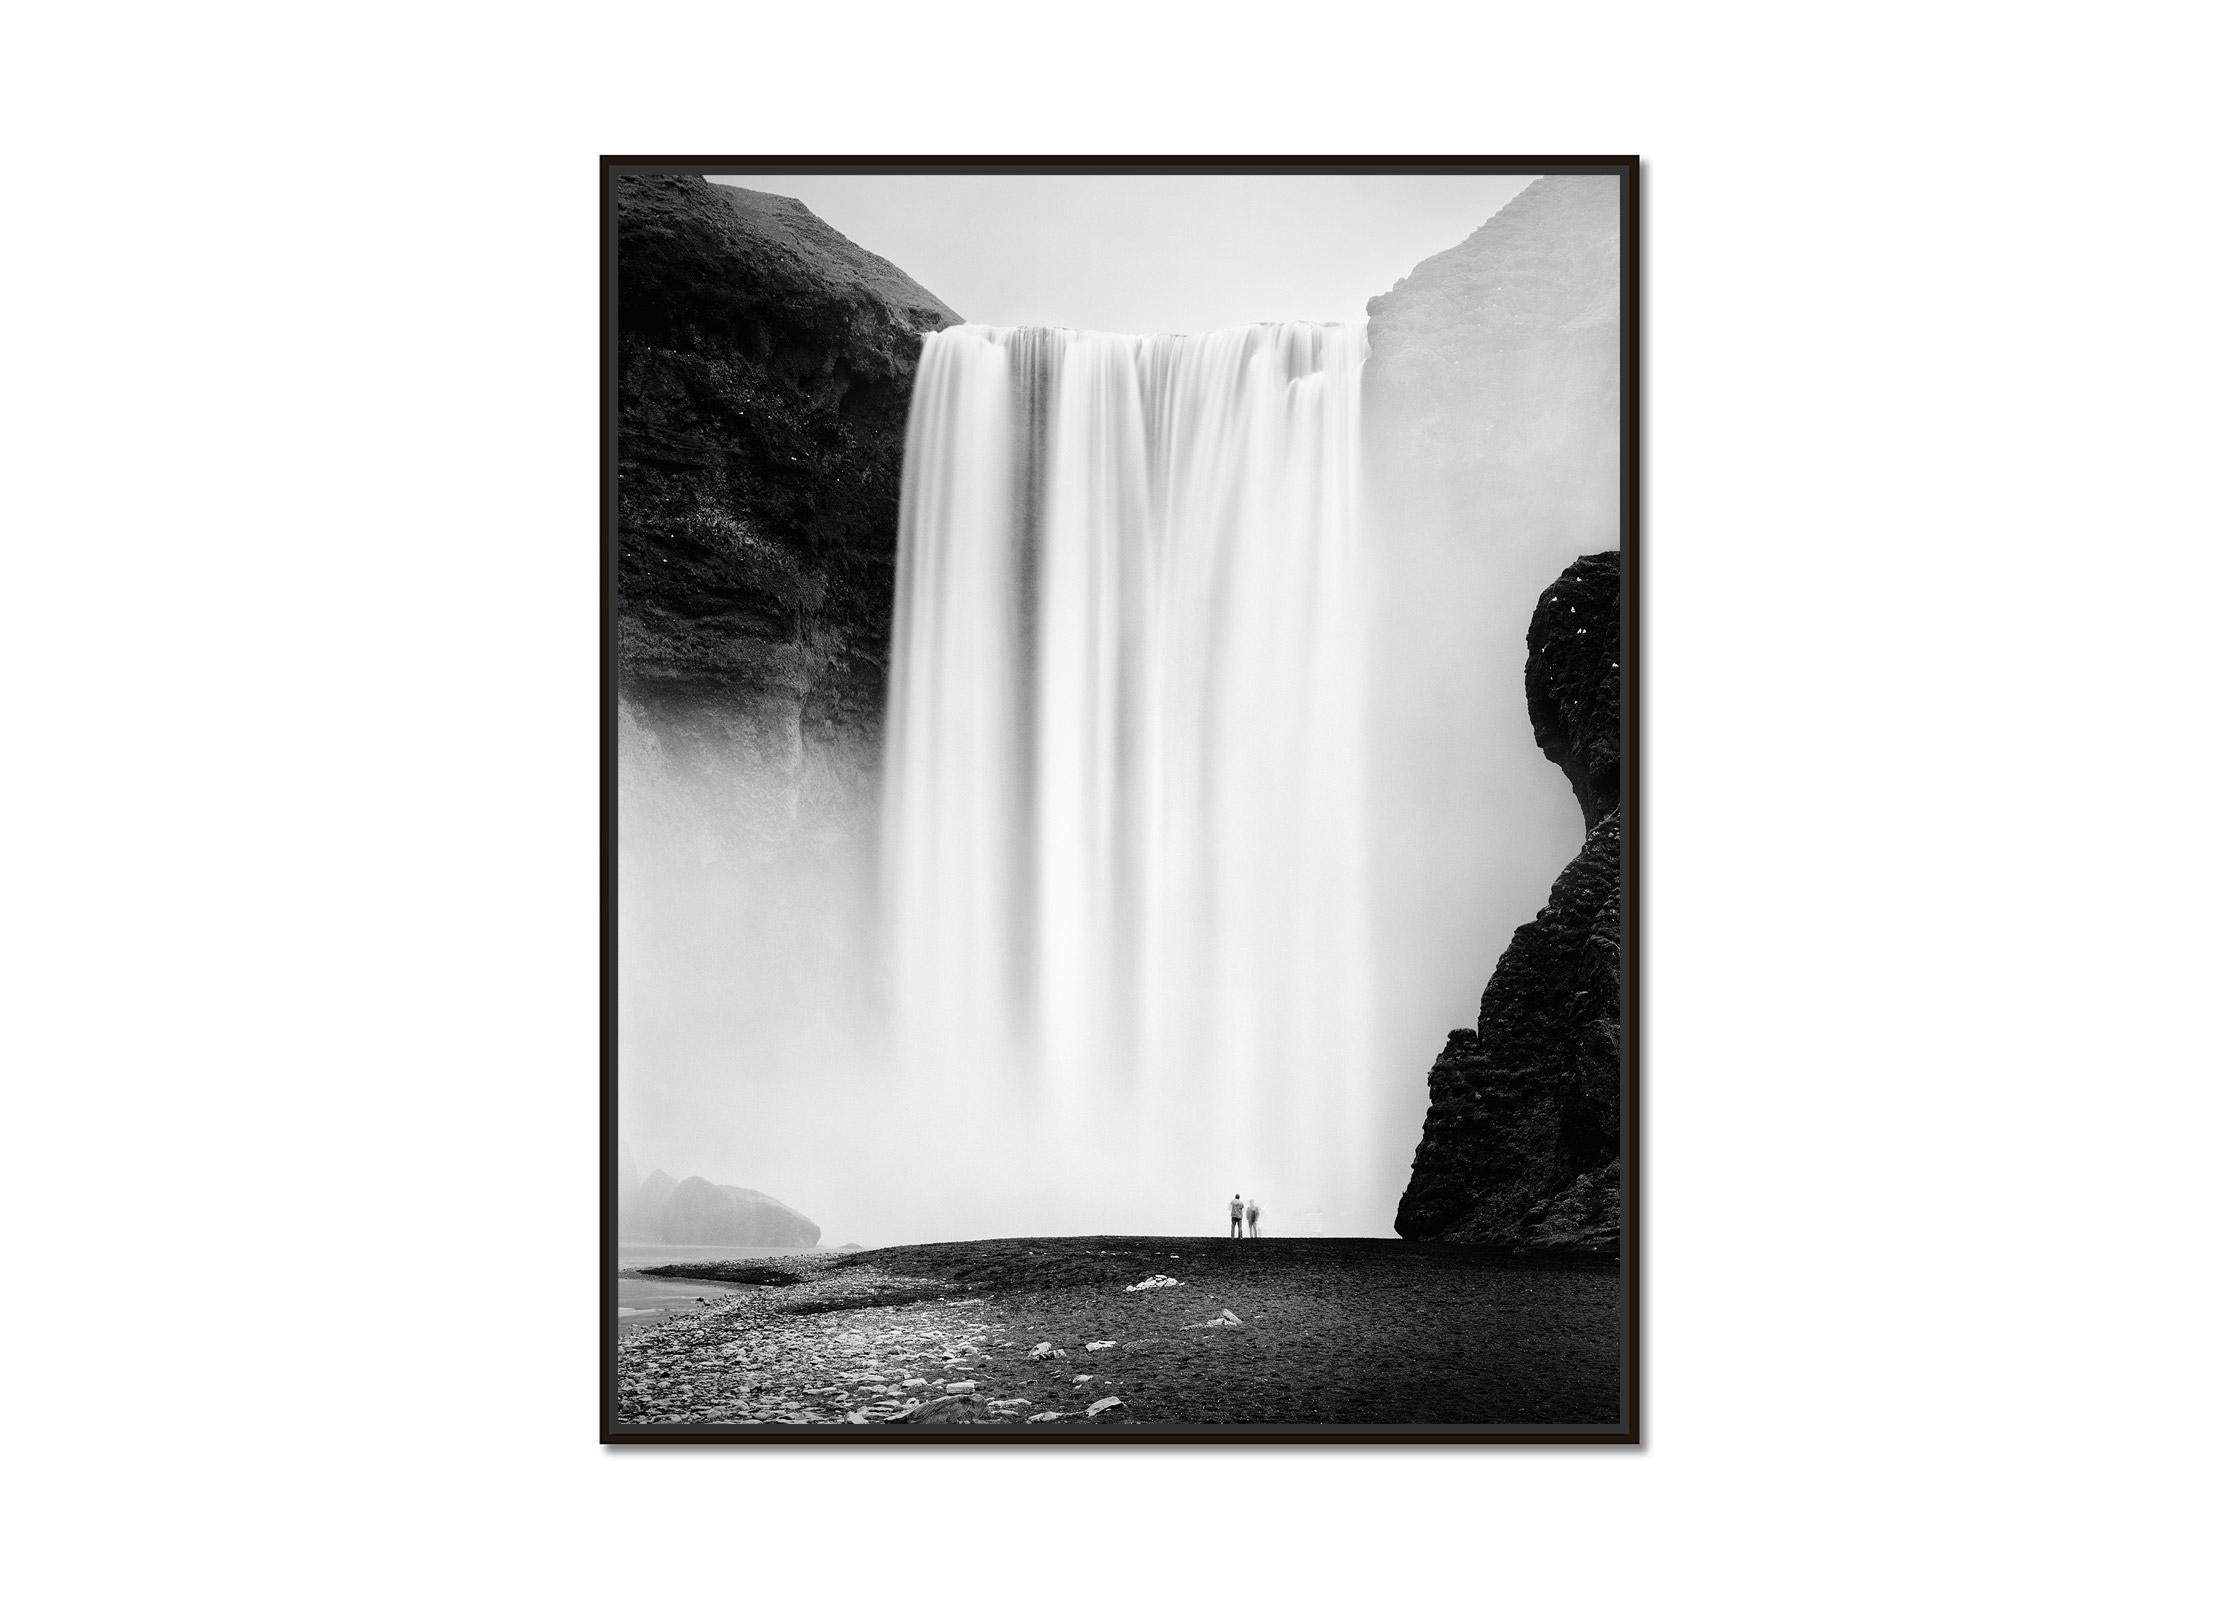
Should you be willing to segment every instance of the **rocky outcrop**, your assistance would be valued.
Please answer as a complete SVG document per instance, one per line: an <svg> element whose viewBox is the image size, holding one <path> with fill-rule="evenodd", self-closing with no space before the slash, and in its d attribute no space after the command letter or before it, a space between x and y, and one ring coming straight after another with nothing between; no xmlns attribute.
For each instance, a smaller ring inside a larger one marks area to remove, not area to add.
<svg viewBox="0 0 2240 1600"><path fill-rule="evenodd" d="M885 260L860 249L795 200L671 173L616 178L619 428L618 662L625 699L688 732L743 739L767 766L798 769L805 741L877 728L883 708L903 434L922 334L961 319Z"/></svg>
<svg viewBox="0 0 2240 1600"><path fill-rule="evenodd" d="M1620 635L1618 555L1613 551L1583 557L1573 563L1542 595L1527 633L1526 700L1536 742L1545 756L1566 774L1590 831L1617 807L1619 797Z"/></svg>
<svg viewBox="0 0 2240 1600"><path fill-rule="evenodd" d="M1544 910L1517 932L1483 993L1476 1029L1454 1031L1430 1073L1430 1102L1412 1173L1394 1225L1403 1237L1467 1240L1514 1247L1615 1253L1618 1245L1621 944L1619 762L1619 561L1609 552L1579 558L1541 596L1527 635L1526 696L1540 749L1569 777L1589 830L1582 850L1556 879Z"/></svg>

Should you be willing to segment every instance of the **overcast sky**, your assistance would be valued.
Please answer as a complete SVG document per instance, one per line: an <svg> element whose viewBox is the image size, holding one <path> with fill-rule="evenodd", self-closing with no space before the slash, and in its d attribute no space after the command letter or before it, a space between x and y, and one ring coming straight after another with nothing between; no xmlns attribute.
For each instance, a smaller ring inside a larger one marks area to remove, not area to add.
<svg viewBox="0 0 2240 1600"><path fill-rule="evenodd" d="M1369 297L1384 292L1425 258L1456 245L1532 180L1525 176L1090 176L756 175L714 180L794 196L856 243L886 258L969 321L1000 325L1052 324L1120 332L1189 332L1269 320L1360 321Z"/></svg>

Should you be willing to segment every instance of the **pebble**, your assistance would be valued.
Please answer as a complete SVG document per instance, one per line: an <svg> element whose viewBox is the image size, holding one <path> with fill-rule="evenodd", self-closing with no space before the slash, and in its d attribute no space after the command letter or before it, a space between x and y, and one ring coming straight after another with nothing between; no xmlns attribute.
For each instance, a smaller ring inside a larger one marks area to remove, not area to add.
<svg viewBox="0 0 2240 1600"><path fill-rule="evenodd" d="M929 1383L913 1366L941 1378L941 1364L989 1365L982 1349L1003 1331L951 1305L927 1302L901 1308L867 1306L796 1316L785 1307L812 1294L822 1303L869 1295L896 1281L864 1268L825 1276L809 1285L711 1297L705 1304L654 1322L626 1327L617 1343L615 1414L624 1424L737 1423L855 1425L895 1420L911 1410L910 1393ZM1008 1410L982 1420L1010 1419Z"/></svg>
<svg viewBox="0 0 2240 1600"><path fill-rule="evenodd" d="M624 1424L679 1425L729 1424L842 1427L917 1422L938 1426L1047 1424L1084 1414L1054 1407L1057 1396L1035 1390L1062 1382L1067 1351L1050 1339L1027 1340L989 1317L986 1300L871 1302L922 1282L863 1268L843 1268L794 1285L770 1285L718 1296L662 1319L623 1326L616 1347L615 1417ZM1104 1381L1095 1373L1070 1374L1074 1390ZM983 1385L999 1394L1016 1383L1029 1391L983 1400ZM1097 1352L1117 1348L1122 1341L1108 1338L1084 1342ZM1123 1403L1115 1394L1091 1409L1099 1417ZM1176 1280L1156 1274L1152 1287L1182 1287Z"/></svg>

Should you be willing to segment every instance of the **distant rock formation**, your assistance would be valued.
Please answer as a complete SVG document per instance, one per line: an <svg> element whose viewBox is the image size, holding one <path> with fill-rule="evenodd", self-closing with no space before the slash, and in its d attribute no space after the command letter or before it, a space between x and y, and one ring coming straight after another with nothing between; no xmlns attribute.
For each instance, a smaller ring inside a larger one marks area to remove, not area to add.
<svg viewBox="0 0 2240 1600"><path fill-rule="evenodd" d="M1541 596L1527 635L1526 695L1539 747L1569 778L1588 829L1584 847L1556 879L1544 910L1515 934L1484 992L1476 1029L1454 1031L1430 1073L1430 1102L1412 1173L1394 1225L1402 1237L1457 1239L1511 1246L1615 1253L1618 1247L1620 1018L1619 561L1615 551L1580 557Z"/></svg>
<svg viewBox="0 0 2240 1600"><path fill-rule="evenodd" d="M875 752L883 712L903 440L921 335L961 319L890 263L857 247L796 200L678 174L621 174L616 180L619 430L618 649L622 696L642 725L748 757L777 779L781 812L790 817L821 745Z"/></svg>
<svg viewBox="0 0 2240 1600"><path fill-rule="evenodd" d="M661 1236L666 1245L815 1246L820 1236L820 1227L798 1212L760 1191L715 1183L691 1176L677 1184L663 1210Z"/></svg>
<svg viewBox="0 0 2240 1600"><path fill-rule="evenodd" d="M678 1185L677 1179L658 1169L637 1183L624 1186L619 1195L620 1238L630 1242L657 1242L661 1240L662 1218L669 1199Z"/></svg>
<svg viewBox="0 0 2240 1600"><path fill-rule="evenodd" d="M815 1246L822 1232L817 1224L785 1204L756 1190L712 1183L696 1176L678 1180L658 1169L621 1197L621 1237L626 1242L678 1245Z"/></svg>

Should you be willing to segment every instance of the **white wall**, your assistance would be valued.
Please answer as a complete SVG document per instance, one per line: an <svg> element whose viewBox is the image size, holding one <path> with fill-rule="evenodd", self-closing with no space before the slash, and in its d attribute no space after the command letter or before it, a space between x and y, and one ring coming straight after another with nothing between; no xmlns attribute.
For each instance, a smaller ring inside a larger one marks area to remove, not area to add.
<svg viewBox="0 0 2240 1600"><path fill-rule="evenodd" d="M1432 1582L1506 1594L2192 1594L2230 1580L2233 1047L2221 1013L2229 980L2232 225L2213 154L2229 146L2228 40L2208 8L1774 7L1103 9L861 12L822 26L727 3L624 16L612 8L36 10L15 23L4 104L13 148L8 663L17 686L7 927L11 1080L11 1567L28 1592L616 1593L642 1586L1254 1594L1385 1593ZM1649 194L1649 1443L1637 1453L605 1453L595 1446L594 152L844 150L1643 150Z"/></svg>

